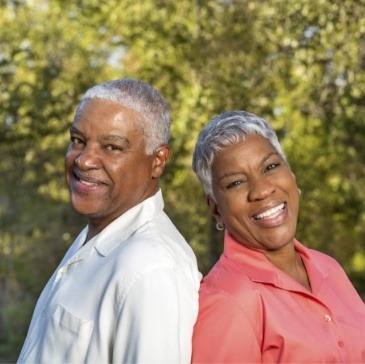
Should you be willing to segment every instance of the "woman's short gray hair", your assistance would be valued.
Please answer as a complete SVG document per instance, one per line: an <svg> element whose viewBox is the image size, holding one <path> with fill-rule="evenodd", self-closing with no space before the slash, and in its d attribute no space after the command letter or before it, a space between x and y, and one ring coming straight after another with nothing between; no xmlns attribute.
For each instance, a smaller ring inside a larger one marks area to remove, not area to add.
<svg viewBox="0 0 365 364"><path fill-rule="evenodd" d="M214 199L212 184L212 167L215 156L219 151L230 145L235 144L245 139L248 135L257 134L268 140L284 160L287 160L278 140L276 133L266 120L246 111L229 111L221 114L213 118L210 122L199 134L193 155L193 169L203 186L205 193L209 196Z"/></svg>
<svg viewBox="0 0 365 364"><path fill-rule="evenodd" d="M162 95L150 85L139 80L124 78L103 83L95 86L89 89L82 98L81 102L88 99L98 99L111 101L119 104L124 107L134 110L141 116L139 122L146 141L146 150L147 154L152 154L158 147L168 144L170 136L170 129L171 121L168 104Z"/></svg>

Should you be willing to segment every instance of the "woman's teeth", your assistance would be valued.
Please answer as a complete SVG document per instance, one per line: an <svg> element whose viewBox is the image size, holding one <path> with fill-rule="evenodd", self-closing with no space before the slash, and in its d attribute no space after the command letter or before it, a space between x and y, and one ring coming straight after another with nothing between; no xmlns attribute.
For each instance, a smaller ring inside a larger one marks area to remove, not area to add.
<svg viewBox="0 0 365 364"><path fill-rule="evenodd" d="M256 220L265 219L263 218L273 217L277 215L282 211L283 211L285 207L285 203L283 203L279 205L278 206L264 212L264 213L253 216L254 219Z"/></svg>

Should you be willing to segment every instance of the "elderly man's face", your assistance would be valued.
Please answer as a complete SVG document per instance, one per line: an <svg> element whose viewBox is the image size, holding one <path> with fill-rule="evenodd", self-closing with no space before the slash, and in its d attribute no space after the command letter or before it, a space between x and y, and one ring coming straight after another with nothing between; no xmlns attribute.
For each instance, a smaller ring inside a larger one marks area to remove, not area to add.
<svg viewBox="0 0 365 364"><path fill-rule="evenodd" d="M70 191L72 204L77 211L88 216L92 222L102 229L126 211L152 195L157 191L158 185L157 179L162 172L164 165L159 169L156 154L147 156L145 141L137 122L138 115L135 111L125 108L118 104L104 100L93 99L82 102L77 112L73 123L70 129L71 142L67 152L65 163L65 171L66 181Z"/></svg>
<svg viewBox="0 0 365 364"><path fill-rule="evenodd" d="M213 189L216 202L209 200L209 204L213 214L219 221L223 221L228 230L244 245L255 250L265 251L278 250L293 242L296 228L299 204L299 195L294 175L286 161L282 158L267 140L258 135L249 135L247 139L222 149L215 157L212 170Z"/></svg>

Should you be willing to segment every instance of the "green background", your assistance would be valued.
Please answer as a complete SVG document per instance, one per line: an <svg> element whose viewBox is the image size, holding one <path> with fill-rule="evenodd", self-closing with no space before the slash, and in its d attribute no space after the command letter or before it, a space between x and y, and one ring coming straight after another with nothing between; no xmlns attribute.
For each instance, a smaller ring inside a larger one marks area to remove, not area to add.
<svg viewBox="0 0 365 364"><path fill-rule="evenodd" d="M277 131L302 192L301 207L297 237L303 244L330 254L341 263L359 292L365 291L365 0L360 0L153 0L20 0L0 2L0 362L16 360L27 330L36 299L67 248L86 223L85 218L76 214L71 208L63 176L64 155L68 145L68 130L81 95L94 84L121 77L139 78L154 85L168 99L173 119L171 146L174 150L162 182L167 212L196 252L201 271L205 274L221 252L222 237L216 230L205 203L202 188L191 170L192 151L198 132L215 115L225 110L243 109L265 117Z"/></svg>

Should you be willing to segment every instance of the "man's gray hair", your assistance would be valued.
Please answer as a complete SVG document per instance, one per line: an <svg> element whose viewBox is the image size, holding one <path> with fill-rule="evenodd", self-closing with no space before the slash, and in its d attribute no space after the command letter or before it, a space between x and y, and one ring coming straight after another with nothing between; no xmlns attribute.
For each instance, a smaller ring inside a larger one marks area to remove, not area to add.
<svg viewBox="0 0 365 364"><path fill-rule="evenodd" d="M141 129L146 141L146 150L147 154L152 154L158 147L168 144L170 136L170 129L171 121L168 104L162 95L150 85L139 80L127 78L122 78L97 85L89 89L82 98L81 102L88 99L98 99L111 101L133 110L137 112L141 117L139 121Z"/></svg>
<svg viewBox="0 0 365 364"><path fill-rule="evenodd" d="M193 160L192 167L202 184L206 195L215 200L212 185L212 167L216 154L221 150L230 145L235 144L246 139L247 135L257 134L268 140L282 158L286 160L285 155L278 140L276 133L266 120L248 112L244 111L229 111L221 114L213 118L210 122L199 134L193 155Z"/></svg>

